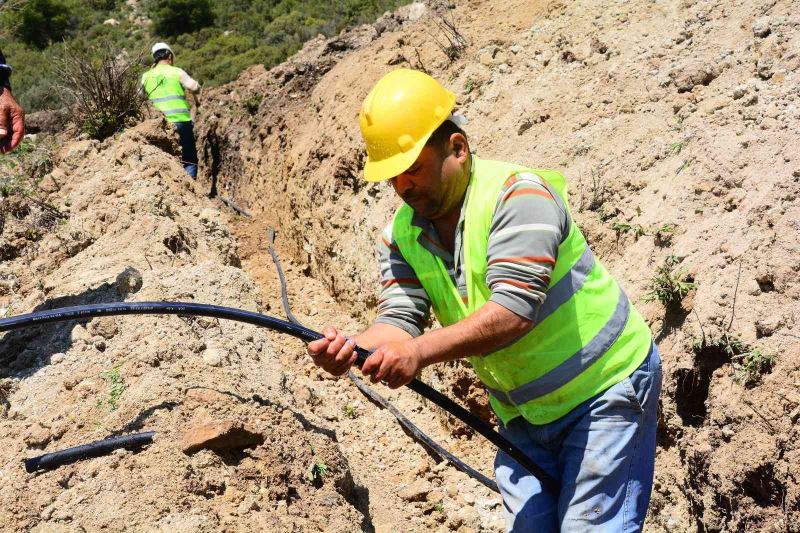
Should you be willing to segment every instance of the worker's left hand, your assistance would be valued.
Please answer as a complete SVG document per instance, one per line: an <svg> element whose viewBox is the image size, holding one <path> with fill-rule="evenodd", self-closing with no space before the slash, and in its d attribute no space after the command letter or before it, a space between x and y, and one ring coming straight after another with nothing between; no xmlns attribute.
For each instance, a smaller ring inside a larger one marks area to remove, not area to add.
<svg viewBox="0 0 800 533"><path fill-rule="evenodd" d="M391 388L395 389L407 384L414 379L423 366L422 361L422 356L413 340L385 344L374 351L366 360L361 370L364 375L368 375L373 383L383 382Z"/></svg>

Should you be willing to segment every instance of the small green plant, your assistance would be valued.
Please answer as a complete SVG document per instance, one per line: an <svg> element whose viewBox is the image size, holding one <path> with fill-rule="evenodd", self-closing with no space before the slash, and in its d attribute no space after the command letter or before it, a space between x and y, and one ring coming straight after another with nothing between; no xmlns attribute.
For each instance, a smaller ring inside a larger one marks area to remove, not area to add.
<svg viewBox="0 0 800 533"><path fill-rule="evenodd" d="M110 413L117 409L119 400L125 390L125 386L119 371L119 364L111 369L102 373L101 376L109 385L108 391L105 399L98 399L97 404L98 407L106 407Z"/></svg>
<svg viewBox="0 0 800 533"><path fill-rule="evenodd" d="M676 270L675 268L679 262L676 256L670 255L664 261L662 266L657 267L655 276L651 281L649 288L642 299L646 302L657 300L667 307L677 306L690 291L696 288L697 284L693 280L684 270Z"/></svg>
<svg viewBox="0 0 800 533"><path fill-rule="evenodd" d="M358 412L357 407L351 404L346 404L348 405L343 406L342 410L345 417L352 419L354 419L358 416Z"/></svg>
<svg viewBox="0 0 800 533"><path fill-rule="evenodd" d="M656 244L660 246L665 246L670 244L677 228L677 225L673 223L667 223L660 226L661 227L654 228L653 233L655 240Z"/></svg>
<svg viewBox="0 0 800 533"><path fill-rule="evenodd" d="M637 238L643 236L648 235L646 228L640 224L629 224L616 222L612 224L611 228L617 235L618 239L621 235L625 233L631 233Z"/></svg>
<svg viewBox="0 0 800 533"><path fill-rule="evenodd" d="M775 354L766 354L726 332L718 337L702 338L694 341L692 347L693 351L696 356L709 351L721 352L730 358L734 381L747 388L751 388L759 382L762 375L771 371L774 365L775 359Z"/></svg>
<svg viewBox="0 0 800 533"><path fill-rule="evenodd" d="M774 365L775 354L764 354L761 351L746 345L747 351L731 358L734 368L734 379L744 387L752 387L760 381L761 375L770 371Z"/></svg>
<svg viewBox="0 0 800 533"><path fill-rule="evenodd" d="M243 101L243 105L246 111L251 115L253 115L257 113L260 107L260 105L263 99L263 94L253 94L247 98Z"/></svg>
<svg viewBox="0 0 800 533"><path fill-rule="evenodd" d="M684 142L675 142L670 145L670 152L674 154L680 154L684 146Z"/></svg>
<svg viewBox="0 0 800 533"><path fill-rule="evenodd" d="M308 480L312 483L321 483L324 477L328 471L328 467L325 463L314 458L307 474Z"/></svg>
<svg viewBox="0 0 800 533"><path fill-rule="evenodd" d="M470 78L465 82L464 87L464 93L467 94L471 93L476 87L476 82L472 79Z"/></svg>
<svg viewBox="0 0 800 533"><path fill-rule="evenodd" d="M438 512L439 513L443 513L444 511L444 507L442 503L441 502L434 504L434 511Z"/></svg>

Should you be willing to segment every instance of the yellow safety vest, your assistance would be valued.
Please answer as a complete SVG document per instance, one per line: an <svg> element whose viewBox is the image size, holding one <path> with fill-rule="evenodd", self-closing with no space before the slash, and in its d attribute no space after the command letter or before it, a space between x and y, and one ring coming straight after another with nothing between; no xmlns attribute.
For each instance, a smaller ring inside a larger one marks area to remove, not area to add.
<svg viewBox="0 0 800 533"><path fill-rule="evenodd" d="M581 403L629 376L646 358L651 342L650 330L618 284L594 256L577 225L573 221L568 235L559 246L545 302L541 306L535 325L523 338L505 348L484 356L467 357L490 394L490 403L504 425L519 415L536 425L549 423L565 415ZM562 198L568 210L566 179L553 170L531 169L503 162L481 160L473 155L471 177L466 199L463 244L468 300L463 302L441 259L428 251L419 242L420 228L411 224L413 209L405 204L398 210L393 223L393 236L403 256L415 272L432 303L434 313L443 326L454 324L473 313L489 300L492 293L486 283L488 237L498 195L507 179L516 173L533 173Z"/></svg>
<svg viewBox="0 0 800 533"><path fill-rule="evenodd" d="M144 89L154 107L163 113L169 122L187 122L192 120L184 89L180 82L181 71L176 67L165 64L159 64L143 74L142 83Z"/></svg>

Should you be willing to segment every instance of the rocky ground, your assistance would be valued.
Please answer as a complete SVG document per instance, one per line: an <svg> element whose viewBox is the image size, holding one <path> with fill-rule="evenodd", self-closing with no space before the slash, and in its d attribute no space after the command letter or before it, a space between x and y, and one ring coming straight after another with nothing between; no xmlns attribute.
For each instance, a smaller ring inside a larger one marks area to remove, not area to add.
<svg viewBox="0 0 800 533"><path fill-rule="evenodd" d="M472 146L482 156L559 169L570 179L572 210L596 253L621 282L650 324L663 355L665 378L655 484L647 531L799 531L800 314L800 186L798 84L798 2L745 0L736 4L718 1L539 2L470 0L434 8L417 3L332 39L314 38L295 58L269 71L254 66L229 86L209 91L197 120L202 172L198 183L187 180L177 161L177 145L164 124L154 120L104 142L65 142L32 196L3 198L0 243L0 316L54 307L119 300L181 300L228 305L282 316L278 281L266 248L266 227L276 227L295 314L313 329L331 323L356 332L374 316L377 280L372 244L398 203L387 185L366 185L360 178L363 155L356 118L361 100L379 76L398 65L426 69L457 93ZM387 413L364 398L349 381L330 379L308 363L300 341L245 325L175 316L107 318L10 333L0 339L0 529L45 531L142 530L501 531L500 500L486 488L425 452ZM428 433L485 474L491 473L492 448L406 391L381 391ZM36 474L25 474L21 459L131 431L157 431L153 445ZM486 396L465 367L455 364L427 371L423 378L484 414ZM182 449L210 423L242 425L254 438L248 447L186 454ZM646 297L661 266L668 275L695 284L682 301L668 306ZM239 216L220 199L242 207L254 216Z"/></svg>
<svg viewBox="0 0 800 533"><path fill-rule="evenodd" d="M749 0L735 4L712 0L605 2L464 1L438 12L418 5L331 40L313 39L294 59L268 72L255 66L236 82L212 93L198 127L204 144L203 177L213 190L250 210L258 221L281 229L285 249L301 271L318 280L356 317L360 328L374 315L377 273L371 248L398 202L387 185L367 185L359 179L363 155L356 117L360 103L374 82L396 65L426 69L457 93L473 148L482 156L559 169L570 179L572 209L594 250L627 289L650 324L664 357L665 377L654 500L648 528L667 531L797 531L800 520L797 432L800 401L799 261L800 189L798 82L800 60L798 2ZM657 277L665 272L694 285L679 305L665 305L646 297ZM478 409L482 394L461 368L436 372L441 384ZM447 47L459 38L440 24L451 20L467 45L459 51Z"/></svg>

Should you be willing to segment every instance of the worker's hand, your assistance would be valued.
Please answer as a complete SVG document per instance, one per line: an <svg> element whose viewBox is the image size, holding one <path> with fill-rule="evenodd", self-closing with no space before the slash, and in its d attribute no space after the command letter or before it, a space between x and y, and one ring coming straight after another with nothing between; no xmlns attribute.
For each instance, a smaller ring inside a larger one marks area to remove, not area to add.
<svg viewBox="0 0 800 533"><path fill-rule="evenodd" d="M15 149L19 144L24 136L25 131L24 118L24 111L14 98L10 90L6 88L0 88L0 130L0 153L7 153Z"/></svg>
<svg viewBox="0 0 800 533"><path fill-rule="evenodd" d="M383 382L393 390L409 383L414 379L423 366L422 361L422 356L413 340L404 340L404 341L388 343L375 350L366 360L361 369L363 374L370 376L372 382Z"/></svg>
<svg viewBox="0 0 800 533"><path fill-rule="evenodd" d="M356 344L353 339L348 339L334 328L328 325L323 331L323 338L310 342L307 347L307 351L316 365L319 366L330 373L339 376L345 374L356 360L357 354L355 350Z"/></svg>

